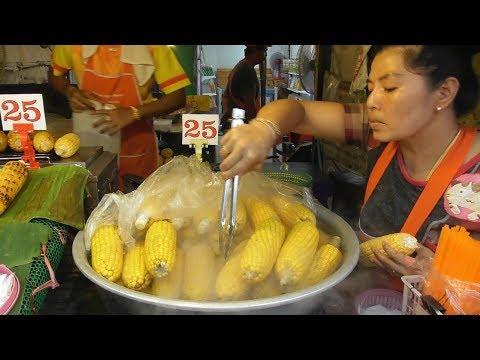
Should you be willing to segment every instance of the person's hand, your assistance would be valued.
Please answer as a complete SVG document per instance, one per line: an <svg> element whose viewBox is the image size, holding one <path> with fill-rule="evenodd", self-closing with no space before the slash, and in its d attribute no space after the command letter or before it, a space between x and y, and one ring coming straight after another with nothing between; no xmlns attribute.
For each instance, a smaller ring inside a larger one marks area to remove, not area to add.
<svg viewBox="0 0 480 360"><path fill-rule="evenodd" d="M130 108L117 108L110 110L98 110L91 113L94 115L104 115L102 118L93 123L94 128L100 127L99 132L103 134L104 132L108 135L114 135L123 128L128 125L136 121L133 113Z"/></svg>
<svg viewBox="0 0 480 360"><path fill-rule="evenodd" d="M232 178L236 175L242 175L252 170L258 170L262 168L264 162L275 143L276 137L268 126L253 122L230 129L222 139L220 153L223 159L220 165L221 174L224 179Z"/></svg>
<svg viewBox="0 0 480 360"><path fill-rule="evenodd" d="M99 98L92 94L84 91L72 86L68 89L67 94L67 98L69 102L71 108L73 112L82 112L88 110L95 110L95 105L91 100L99 101Z"/></svg>
<svg viewBox="0 0 480 360"><path fill-rule="evenodd" d="M412 257L404 254L397 251L387 243L383 241L383 248L388 255L388 257L375 248L372 248L375 258L373 260L377 265L383 268L392 275L400 275L398 276L420 274L425 273L428 268L431 264L434 254L430 249L420 244L418 249L416 251L416 257Z"/></svg>

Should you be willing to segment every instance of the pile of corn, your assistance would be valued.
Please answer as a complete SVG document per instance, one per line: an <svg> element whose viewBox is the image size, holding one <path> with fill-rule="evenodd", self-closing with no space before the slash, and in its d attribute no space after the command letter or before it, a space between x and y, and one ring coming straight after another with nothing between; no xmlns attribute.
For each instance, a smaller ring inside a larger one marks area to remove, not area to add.
<svg viewBox="0 0 480 360"><path fill-rule="evenodd" d="M190 218L176 219L152 219L138 229L145 232L145 237L129 250L124 248L116 225L103 225L98 227L91 240L92 267L100 275L111 281L132 289L163 297L197 301L225 301L254 299L275 296L305 288L323 281L335 272L342 262L341 239L337 236L331 236L318 227L314 213L295 198L277 195L267 199L240 196L237 211L234 245L226 261L219 248L219 211L204 212Z"/></svg>
<svg viewBox="0 0 480 360"><path fill-rule="evenodd" d="M80 147L80 137L74 133L69 133L62 136L55 140L52 134L47 131L39 131L34 134L32 133L28 135L37 153L50 153L53 149L56 154L63 158L68 158L74 155ZM0 153L5 152L9 148L16 152L23 152L24 150L21 143L20 134L14 131L9 131L7 135L2 131L0 131Z"/></svg>

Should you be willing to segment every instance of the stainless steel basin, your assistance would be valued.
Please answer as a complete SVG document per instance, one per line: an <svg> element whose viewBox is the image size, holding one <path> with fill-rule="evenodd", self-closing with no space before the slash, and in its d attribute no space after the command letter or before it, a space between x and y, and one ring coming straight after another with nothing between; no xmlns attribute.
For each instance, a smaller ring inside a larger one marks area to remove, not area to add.
<svg viewBox="0 0 480 360"><path fill-rule="evenodd" d="M315 210L319 222L332 234L339 235L342 239L343 262L337 271L325 280L309 288L275 297L256 300L224 302L198 302L163 298L135 291L110 282L94 272L88 260L82 232L78 233L74 241L72 249L73 258L76 265L83 274L96 285L101 298L108 310L113 314L179 314L183 315L200 314L243 314L247 315L260 314L311 314L321 306L322 293L336 285L346 278L353 270L358 262L359 254L359 244L356 235L351 227L340 217L317 203Z"/></svg>

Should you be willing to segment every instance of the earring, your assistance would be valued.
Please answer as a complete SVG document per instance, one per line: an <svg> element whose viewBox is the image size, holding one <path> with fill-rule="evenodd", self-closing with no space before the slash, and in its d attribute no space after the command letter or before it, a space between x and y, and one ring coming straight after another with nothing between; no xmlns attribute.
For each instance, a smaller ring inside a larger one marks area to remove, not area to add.
<svg viewBox="0 0 480 360"><path fill-rule="evenodd" d="M441 106L437 106L436 109L438 111L439 111L443 108Z"/></svg>

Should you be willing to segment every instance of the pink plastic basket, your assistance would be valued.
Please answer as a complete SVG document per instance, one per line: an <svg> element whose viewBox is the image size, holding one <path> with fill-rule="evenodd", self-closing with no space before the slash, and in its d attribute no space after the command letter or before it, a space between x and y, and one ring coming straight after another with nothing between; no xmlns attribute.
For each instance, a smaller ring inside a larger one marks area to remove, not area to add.
<svg viewBox="0 0 480 360"><path fill-rule="evenodd" d="M388 309L402 311L402 306L403 296L400 292L388 289L370 289L360 294L356 297L354 301L355 311L357 314L361 314L361 310L376 305L381 305Z"/></svg>
<svg viewBox="0 0 480 360"><path fill-rule="evenodd" d="M19 295L20 286L19 281L16 275L14 274L13 288L9 298L7 300L1 307L0 305L0 315L7 315L14 306L16 302ZM12 273L12 272L9 268L2 264L0 264L0 274L6 274L8 275Z"/></svg>

